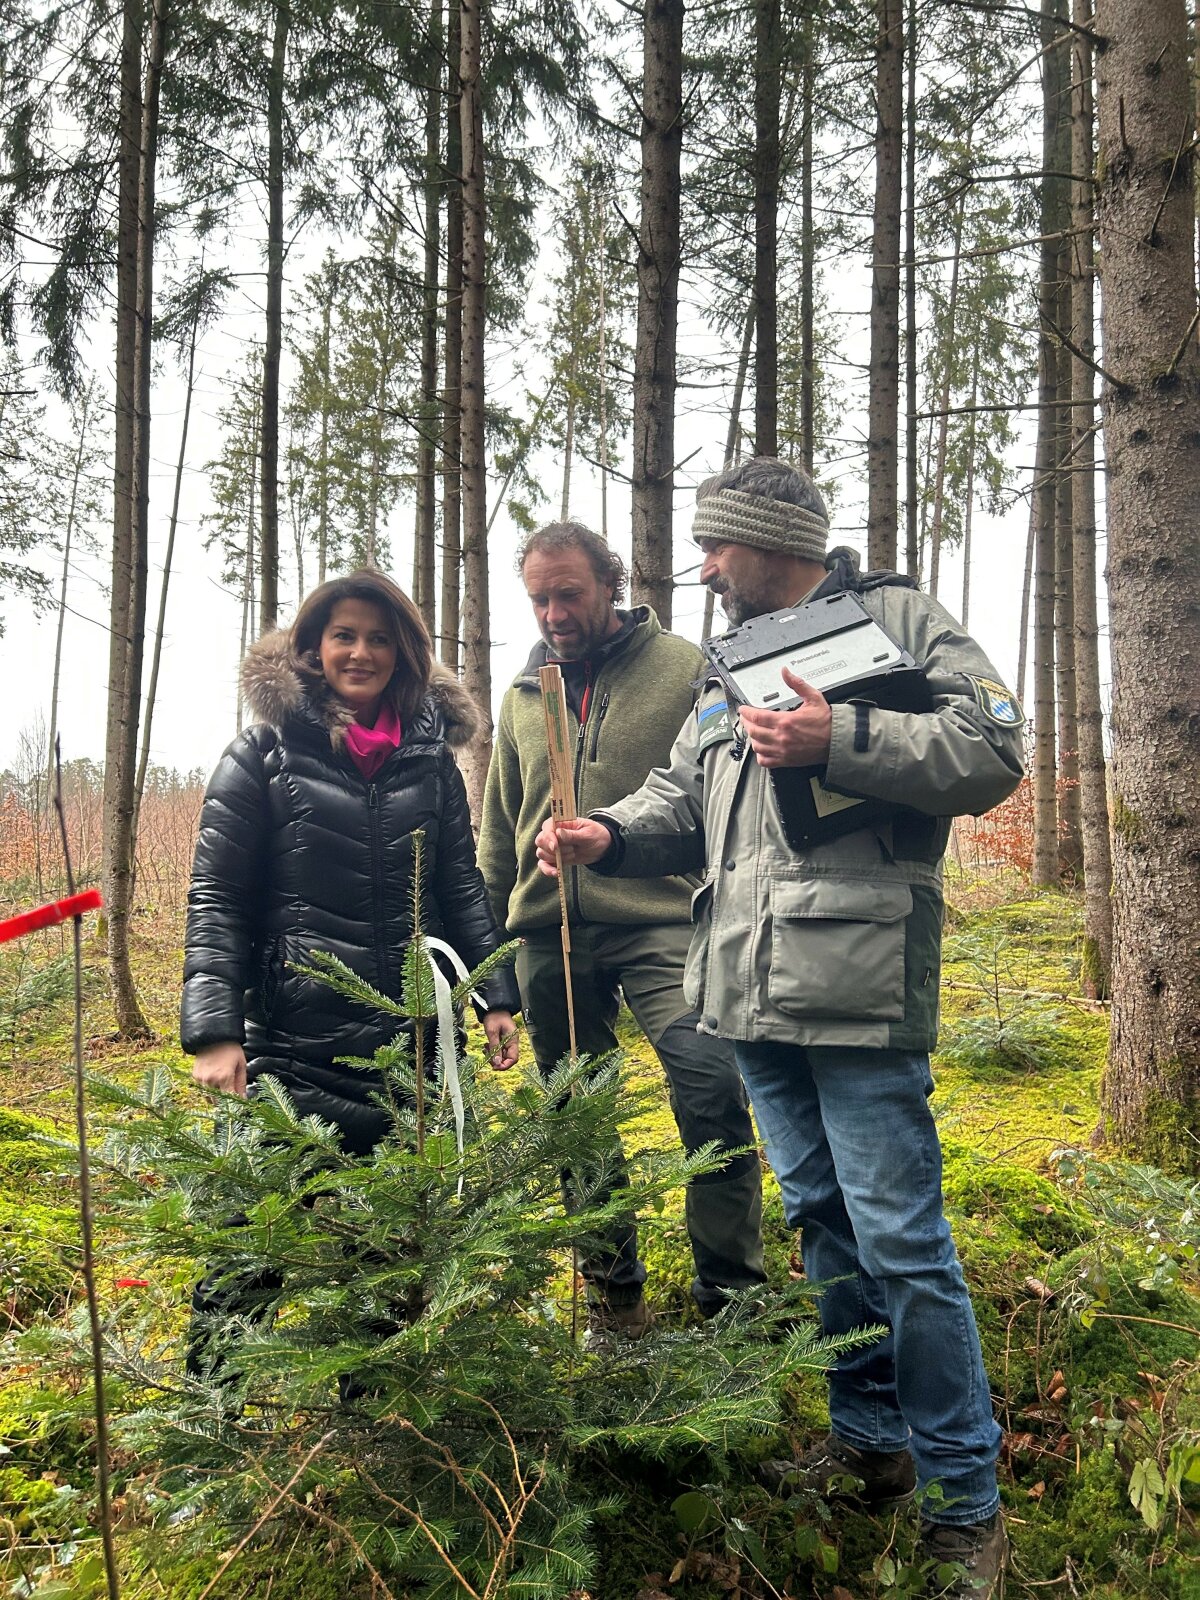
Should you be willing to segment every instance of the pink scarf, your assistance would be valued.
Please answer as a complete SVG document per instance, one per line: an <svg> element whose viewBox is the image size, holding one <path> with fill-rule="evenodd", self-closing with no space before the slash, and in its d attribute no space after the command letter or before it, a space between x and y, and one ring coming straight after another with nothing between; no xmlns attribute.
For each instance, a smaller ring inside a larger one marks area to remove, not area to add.
<svg viewBox="0 0 1200 1600"><path fill-rule="evenodd" d="M401 740L402 729L400 721L393 707L385 703L380 706L374 728L369 728L356 722L350 724L345 733L345 741L348 752L365 779L372 779Z"/></svg>

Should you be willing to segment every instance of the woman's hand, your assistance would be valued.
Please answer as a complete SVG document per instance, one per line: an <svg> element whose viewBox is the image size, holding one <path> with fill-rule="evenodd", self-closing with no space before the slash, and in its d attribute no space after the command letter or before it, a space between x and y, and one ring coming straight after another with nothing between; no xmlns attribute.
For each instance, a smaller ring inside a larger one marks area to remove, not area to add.
<svg viewBox="0 0 1200 1600"><path fill-rule="evenodd" d="M243 1046L235 1041L225 1041L205 1047L196 1054L193 1065L193 1079L208 1091L228 1093L246 1097L247 1065Z"/></svg>
<svg viewBox="0 0 1200 1600"><path fill-rule="evenodd" d="M519 1041L513 1016L510 1012L503 1010L488 1010L481 1021L489 1044L488 1062L498 1071L504 1071L516 1064L519 1054Z"/></svg>
<svg viewBox="0 0 1200 1600"><path fill-rule="evenodd" d="M564 866L586 865L598 861L608 852L613 842L613 833L602 824L585 818L555 822L547 818L534 841L540 871L546 876L557 876L556 849Z"/></svg>

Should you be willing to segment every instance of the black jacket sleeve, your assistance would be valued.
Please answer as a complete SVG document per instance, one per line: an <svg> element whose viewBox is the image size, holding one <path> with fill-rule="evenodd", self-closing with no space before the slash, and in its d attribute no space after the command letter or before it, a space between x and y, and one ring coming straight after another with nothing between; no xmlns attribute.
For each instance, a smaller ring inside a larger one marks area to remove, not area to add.
<svg viewBox="0 0 1200 1600"><path fill-rule="evenodd" d="M443 753L443 786L444 804L432 888L448 941L471 969L504 942L477 862L464 781L449 750ZM487 1009L519 1011L520 999L511 965L507 964L496 970L481 987Z"/></svg>
<svg viewBox="0 0 1200 1600"><path fill-rule="evenodd" d="M255 978L259 936L256 908L261 905L266 832L268 821L267 782L262 751L251 735L243 735L226 750L208 786L202 810L189 892L181 1017L182 1049L193 1054L209 1044L244 1040L244 994Z"/></svg>

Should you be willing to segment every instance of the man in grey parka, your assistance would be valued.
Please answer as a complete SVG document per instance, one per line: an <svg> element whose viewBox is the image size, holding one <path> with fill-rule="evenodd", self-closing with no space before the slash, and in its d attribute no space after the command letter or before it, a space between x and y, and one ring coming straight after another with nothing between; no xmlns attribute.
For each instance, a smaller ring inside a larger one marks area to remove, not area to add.
<svg viewBox="0 0 1200 1600"><path fill-rule="evenodd" d="M831 1434L796 1463L801 1482L875 1506L922 1490L924 1555L960 1574L940 1593L982 1600L998 1592L1007 1547L994 1474L999 1442L971 1304L942 1207L940 1146L927 1100L932 1088L928 1055L936 1038L943 895L940 865L954 815L987 811L1014 790L1022 775L1022 712L978 646L943 608L896 574L858 574L849 551L825 554L829 517L809 476L783 462L757 457L702 484L692 534L704 555L700 579L720 595L731 623L849 589L924 671L933 709L903 713L860 702L834 704L785 670L784 682L804 703L787 712L731 707L718 680L709 680L673 748L670 760L629 797L557 832L564 862L626 877L702 871L684 989L706 1032L732 1039L790 1224L800 1228L807 1275L825 1286L820 1315L829 1334L883 1324L887 1336L840 1359L830 1374ZM825 791L894 802L884 819L798 851L786 839L769 769L823 766ZM555 829L548 821L536 841L541 869L553 875Z"/></svg>

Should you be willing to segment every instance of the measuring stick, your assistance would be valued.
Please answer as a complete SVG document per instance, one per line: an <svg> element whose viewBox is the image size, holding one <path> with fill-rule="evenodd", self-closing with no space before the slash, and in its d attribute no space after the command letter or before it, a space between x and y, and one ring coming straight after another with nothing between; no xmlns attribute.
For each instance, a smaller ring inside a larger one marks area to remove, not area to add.
<svg viewBox="0 0 1200 1600"><path fill-rule="evenodd" d="M576 818L572 757L572 742L566 708L561 668L554 663L538 669L546 725L551 791L551 815L555 823ZM561 916L561 932L571 1063L577 1063L577 1051L570 957L571 948L566 885L560 850L556 847L556 864Z"/></svg>

